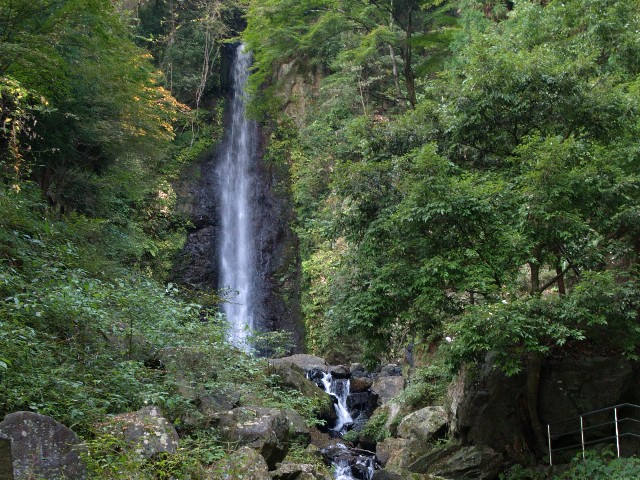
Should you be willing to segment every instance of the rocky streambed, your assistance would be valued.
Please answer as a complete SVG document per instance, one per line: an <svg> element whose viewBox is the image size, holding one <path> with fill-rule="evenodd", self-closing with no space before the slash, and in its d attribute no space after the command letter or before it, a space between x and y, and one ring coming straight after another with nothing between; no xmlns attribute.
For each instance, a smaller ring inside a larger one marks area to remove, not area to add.
<svg viewBox="0 0 640 480"><path fill-rule="evenodd" d="M324 426L310 429L297 411L248 404L234 391L203 391L195 387L185 388L183 393L198 409L196 417L180 417L180 429L203 422L212 427L221 439L236 450L208 468L200 478L204 480L332 480L399 480L404 479L493 480L511 463L544 461L544 454L530 446L526 422L519 403L526 386L525 376L506 377L487 364L479 370L462 374L451 384L444 404L412 409L405 402L402 394L406 381L397 365L388 365L375 372L367 372L360 364L330 366L322 358L306 355L293 356L269 361L267 369L283 387L297 390L313 404L318 418L324 420ZM0 421L0 480L26 480L34 477L47 478L85 479L89 477L82 457L87 448L71 429L49 417L31 412L13 412ZM541 377L540 408L544 420L571 417L574 413L627 401L636 402L640 392L636 364L613 358L593 358L581 362L571 359L544 364ZM149 405L137 411L112 416L98 427L144 461L160 455L174 455L179 450L181 439L175 427L157 406ZM585 362L593 367L588 381L582 374ZM290 455L293 449L302 449L302 455ZM338 415L335 404L346 410ZM343 385L332 390L332 383ZM377 434L371 435L373 423Z"/></svg>

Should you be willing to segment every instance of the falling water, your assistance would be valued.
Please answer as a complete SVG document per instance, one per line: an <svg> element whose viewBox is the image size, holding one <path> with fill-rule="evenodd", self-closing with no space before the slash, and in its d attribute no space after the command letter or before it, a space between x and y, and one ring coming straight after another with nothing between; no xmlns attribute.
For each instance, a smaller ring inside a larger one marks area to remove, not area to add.
<svg viewBox="0 0 640 480"><path fill-rule="evenodd" d="M229 106L229 125L220 152L217 174L219 181L218 189L220 197L220 230L218 251L220 272L220 287L236 292L236 296L224 303L222 309L230 325L228 337L233 344L244 349L248 349L247 339L249 332L254 326L256 307L253 301L255 297L256 257L254 223L252 218L255 186L255 166L257 158L258 133L256 123L245 117L244 88L251 63L251 53L245 52L244 45L239 45L235 51L232 74L232 93Z"/></svg>
<svg viewBox="0 0 640 480"><path fill-rule="evenodd" d="M348 379L333 379L331 373L326 372L322 372L322 376L321 381L325 391L336 399L334 406L338 418L336 425L331 429L341 436L346 432L347 428L353 424L353 420L351 415L347 406L347 401L350 391L350 384Z"/></svg>

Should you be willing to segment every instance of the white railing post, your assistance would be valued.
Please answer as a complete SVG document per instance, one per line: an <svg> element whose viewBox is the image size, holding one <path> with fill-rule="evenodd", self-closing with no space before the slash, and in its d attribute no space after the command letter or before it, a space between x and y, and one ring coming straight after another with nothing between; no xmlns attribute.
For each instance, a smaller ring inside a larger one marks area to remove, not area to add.
<svg viewBox="0 0 640 480"><path fill-rule="evenodd" d="M615 425L616 439L617 453L618 459L620 456L620 442L619 431L618 420L617 407L615 407L614 410Z"/></svg>
<svg viewBox="0 0 640 480"><path fill-rule="evenodd" d="M585 444L584 433L583 422L583 418L584 417L580 416L580 428L581 436L582 452L583 462L585 459Z"/></svg>
<svg viewBox="0 0 640 480"><path fill-rule="evenodd" d="M549 456L549 462L550 466L553 466L552 461L552 454L551 441L550 424L548 424L547 427L548 440Z"/></svg>

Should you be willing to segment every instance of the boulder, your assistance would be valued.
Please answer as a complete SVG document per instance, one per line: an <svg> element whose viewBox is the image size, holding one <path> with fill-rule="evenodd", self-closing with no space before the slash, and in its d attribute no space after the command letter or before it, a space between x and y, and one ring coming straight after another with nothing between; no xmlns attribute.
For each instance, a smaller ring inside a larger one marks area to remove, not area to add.
<svg viewBox="0 0 640 480"><path fill-rule="evenodd" d="M266 461L257 451L247 446L243 446L238 450L227 457L208 472L206 480L271 480Z"/></svg>
<svg viewBox="0 0 640 480"><path fill-rule="evenodd" d="M350 368L344 365L338 365L336 366L331 366L329 367L329 371L332 375L333 378L349 378L350 376Z"/></svg>
<svg viewBox="0 0 640 480"><path fill-rule="evenodd" d="M364 367L361 363L351 363L350 366L350 373L351 377L354 377L367 376L367 373Z"/></svg>
<svg viewBox="0 0 640 480"><path fill-rule="evenodd" d="M357 393L364 392L368 390L372 387L373 381L371 378L364 376L362 377L352 377L350 380L350 391L353 393Z"/></svg>
<svg viewBox="0 0 640 480"><path fill-rule="evenodd" d="M21 411L7 415L0 424L0 437L11 440L11 456L13 460L13 476L18 480L37 478L55 479L62 478L73 480L86 478L86 468L80 457L82 446L79 439L73 431L50 417L31 412ZM9 474L5 478L13 478ZM4 471L8 469L5 463Z"/></svg>
<svg viewBox="0 0 640 480"><path fill-rule="evenodd" d="M391 460L397 457L407 445L407 440L402 438L396 438L390 437L376 444L376 460L384 467Z"/></svg>
<svg viewBox="0 0 640 480"><path fill-rule="evenodd" d="M11 451L11 441L8 439L0 438L0 480L14 480L13 471L13 463Z"/></svg>
<svg viewBox="0 0 640 480"><path fill-rule="evenodd" d="M446 412L444 408L440 406L428 406L410 414L404 418L398 426L397 435L402 438L409 440L414 438L426 441L443 437L446 433L448 420Z"/></svg>
<svg viewBox="0 0 640 480"><path fill-rule="evenodd" d="M402 374L402 369L399 365L395 364L388 364L390 365L383 366L378 376L401 376Z"/></svg>
<svg viewBox="0 0 640 480"><path fill-rule="evenodd" d="M374 472L372 479L373 480L404 480L404 477L397 473L390 472L386 470L382 469L384 470L379 470Z"/></svg>
<svg viewBox="0 0 640 480"><path fill-rule="evenodd" d="M393 398L403 391L404 387L404 377L400 376L378 376L373 382L371 390L379 396L379 404L383 405L389 402Z"/></svg>
<svg viewBox="0 0 640 480"><path fill-rule="evenodd" d="M502 455L487 447L472 446L462 447L455 445L446 445L434 449L419 458L408 467L409 472L438 476L451 480L494 480L504 468Z"/></svg>
<svg viewBox="0 0 640 480"><path fill-rule="evenodd" d="M333 476L326 472L320 471L312 464L305 464L285 462L280 464L277 469L270 474L273 480L332 480Z"/></svg>
<svg viewBox="0 0 640 480"><path fill-rule="evenodd" d="M256 407L239 407L221 416L219 427L225 440L253 448L263 456L270 469L274 469L276 464L284 459L289 447L289 432L290 424L287 415L280 409Z"/></svg>
<svg viewBox="0 0 640 480"><path fill-rule="evenodd" d="M137 411L116 415L105 425L105 430L113 435L122 439L144 458L149 458L159 453L176 454L178 447L179 438L174 426L163 417L159 408L155 406L147 406Z"/></svg>
<svg viewBox="0 0 640 480"><path fill-rule="evenodd" d="M272 360L269 366L269 371L279 377L279 383L283 386L296 389L304 396L310 399L314 400L314 404L318 405L316 413L318 417L325 420L330 423L335 421L337 418L333 403L331 396L318 387L316 383L306 378L299 367L294 364L288 363L279 363ZM304 356L302 355L296 355L293 357Z"/></svg>
<svg viewBox="0 0 640 480"><path fill-rule="evenodd" d="M270 364L281 364L286 363L295 365L304 371L315 369L327 371L329 367L325 359L316 356L303 354L297 354L277 359L270 360Z"/></svg>
<svg viewBox="0 0 640 480"><path fill-rule="evenodd" d="M309 428L308 428L305 420L299 413L294 410L285 410L283 411L289 423L289 435L293 441L294 438L297 442L307 446L310 442L311 436Z"/></svg>
<svg viewBox="0 0 640 480"><path fill-rule="evenodd" d="M196 399L196 403L200 412L208 418L217 416L217 413L230 410L238 406L240 402L240 393L237 391L230 388L222 388L214 392L207 392L203 391L198 394Z"/></svg>

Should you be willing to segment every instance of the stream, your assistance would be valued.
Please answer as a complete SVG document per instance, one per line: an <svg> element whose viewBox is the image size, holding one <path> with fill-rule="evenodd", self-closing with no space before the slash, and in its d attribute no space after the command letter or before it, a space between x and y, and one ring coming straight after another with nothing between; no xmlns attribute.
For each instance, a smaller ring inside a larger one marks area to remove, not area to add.
<svg viewBox="0 0 640 480"><path fill-rule="evenodd" d="M346 378L334 378L331 373L318 370L310 370L306 376L332 397L334 407L337 417L335 425L329 428L329 435L340 438L354 425L354 417L358 417L363 413L359 411L354 411L349 408L350 386L350 380ZM351 448L340 442L323 450L325 457L330 459L334 468L334 476L336 480L371 480L375 469L375 456L372 452Z"/></svg>

